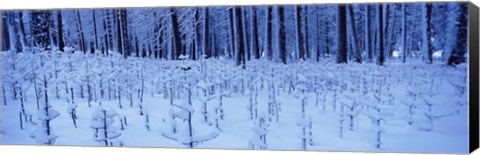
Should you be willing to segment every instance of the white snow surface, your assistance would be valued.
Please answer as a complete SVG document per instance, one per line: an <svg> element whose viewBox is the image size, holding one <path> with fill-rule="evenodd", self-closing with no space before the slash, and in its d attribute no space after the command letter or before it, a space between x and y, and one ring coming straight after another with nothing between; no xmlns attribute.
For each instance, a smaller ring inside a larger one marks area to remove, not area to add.
<svg viewBox="0 0 480 155"><path fill-rule="evenodd" d="M132 58L124 59L120 55L108 56L89 55L51 52L61 57L55 60L51 58L53 54L44 54L45 68L41 69L31 67L40 64L39 54L24 54L16 56L10 52L2 52L2 78L5 89L6 103L3 107L2 144L22 144L33 145L38 143L29 135L37 132L37 125L41 125L39 119L45 119L46 114L32 115L33 122L23 122L24 130L20 130L19 115L21 109L20 98L14 98L13 84L25 87L24 102L26 112L33 113L37 112L35 88L31 81L34 71L41 80L45 71L51 77L48 83L48 98L52 109L49 113L49 117L58 117L50 121L52 136L56 136L54 145L105 146L102 142L95 141L94 132L90 125L102 126L92 122L92 115L98 112L99 107L110 109L116 113L109 113L108 117L115 119L108 122L121 134L118 138L128 147L167 147L184 148L189 146L184 144L196 140L194 148L241 149L251 149L251 143L275 150L298 150L302 148L302 127L312 122L313 145L307 145L306 150L343 151L441 153L468 153L468 130L467 65L461 65L454 68L442 64L402 63L387 62L384 67L371 64L335 64L330 61L293 63L286 65L261 60L249 61L245 70L235 66L232 60L207 59L205 63L206 77L202 79L200 62L188 60L180 61L169 61L153 59ZM279 121L267 119L269 125L264 129L258 129L258 118L250 119L250 85L258 91L256 108L259 115L269 115L268 103L272 88L271 83L275 92L275 98L279 105ZM208 88L211 95L225 93L220 106L219 94L207 102L208 121L204 122L203 105L203 90ZM303 96L307 98L305 113L307 120L302 120L302 98L295 97L297 82L302 82L302 90L306 90ZM144 80L142 107L148 110L150 131L145 128L145 116L139 115L140 94ZM69 112L76 107L78 128L74 128ZM71 104L71 94L65 92L65 81L68 81L68 88L74 88L75 105ZM377 130L382 130L382 145L376 149L376 134ZM191 121L193 137L189 137L188 119L188 111L192 112ZM37 81L37 89L41 91L39 97L43 104L43 87L41 82ZM92 98L88 107L87 85L91 86ZM257 137L257 133L266 134L266 145ZM170 102L170 87L174 88L173 107ZM186 63L190 64L191 70L187 71L179 69ZM120 88L122 109L119 107L117 89ZM223 111L223 120L215 115L221 107ZM188 101L187 89L191 90L191 106ZM379 126L373 125L374 120L381 120ZM38 142L54 137L40 137ZM80 85L83 85L83 98L81 98ZM176 135L171 132L174 125L177 131ZM88 59L89 73L85 72ZM219 124L217 129L214 119L218 119ZM120 123L126 121L123 131ZM54 78L55 69L60 76ZM130 105L130 93L132 97L133 106ZM56 85L59 90L58 99L56 93ZM58 63L58 68L52 67L54 63ZM321 103L314 104L318 97ZM27 63L16 63L20 59ZM143 68L144 75L139 71ZM408 120L413 120L411 126ZM15 64L16 70L11 68ZM410 110L409 105L415 108ZM349 116L353 116L352 122Z"/></svg>

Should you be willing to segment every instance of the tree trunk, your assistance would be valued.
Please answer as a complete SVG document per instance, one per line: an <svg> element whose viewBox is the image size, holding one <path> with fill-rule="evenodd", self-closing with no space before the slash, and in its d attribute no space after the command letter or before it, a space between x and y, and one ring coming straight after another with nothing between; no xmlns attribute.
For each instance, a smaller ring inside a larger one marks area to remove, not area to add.
<svg viewBox="0 0 480 155"><path fill-rule="evenodd" d="M456 39L453 50L450 55L447 62L448 65L456 65L462 63L466 61L464 57L465 53L467 52L467 48L468 24L468 19L467 12L468 8L467 4L459 4L459 12L456 21L459 23L456 29L457 29Z"/></svg>
<svg viewBox="0 0 480 155"><path fill-rule="evenodd" d="M82 27L81 19L79 10L76 10L77 18L77 30L80 38L79 39L79 44L80 48L84 53L85 55L87 50L88 49L86 49L84 33Z"/></svg>
<svg viewBox="0 0 480 155"><path fill-rule="evenodd" d="M2 36L0 37L4 38L0 40L2 40L2 45L1 49L2 51L6 51L11 49L10 44L10 35L8 30L9 28L7 24L7 17L3 16L2 19L2 24L0 29L2 30Z"/></svg>
<svg viewBox="0 0 480 155"><path fill-rule="evenodd" d="M18 11L18 19L17 23L18 27L17 29L19 29L18 35L19 41L22 51L23 51L26 45L26 35L24 26L23 15L22 11Z"/></svg>
<svg viewBox="0 0 480 155"><path fill-rule="evenodd" d="M427 3L426 6L426 16L427 20L426 21L427 26L426 28L427 38L426 42L427 40L427 64L431 64L433 61L432 57L433 51L433 47L432 43L433 33L431 22L432 14L432 5L431 3Z"/></svg>
<svg viewBox="0 0 480 155"><path fill-rule="evenodd" d="M209 19L208 8L206 7L204 7L204 17L205 15L204 22L204 29L202 49L202 53L201 57L203 58L203 54L204 55L208 57L207 52L210 51L209 40Z"/></svg>
<svg viewBox="0 0 480 155"><path fill-rule="evenodd" d="M119 10L114 9L114 19L116 22L116 31L117 47L117 51L123 55L125 58L126 54L125 56L124 51L125 53L122 41L123 36L121 28L121 21L119 13Z"/></svg>
<svg viewBox="0 0 480 155"><path fill-rule="evenodd" d="M280 58L282 63L285 64L287 63L287 59L286 42L286 36L284 20L285 20L284 15L284 8L283 6L279 6L278 8L279 20L279 31L280 35L279 40L279 47Z"/></svg>
<svg viewBox="0 0 480 155"><path fill-rule="evenodd" d="M384 16L385 16L383 12L383 4L378 4L378 24L378 36L379 54L377 64L379 65L383 65L384 63L384 36L383 34L385 29L384 28Z"/></svg>
<svg viewBox="0 0 480 155"><path fill-rule="evenodd" d="M362 63L362 61L360 45L358 37L355 26L356 25L354 17L353 8L353 6L351 5L349 6L348 7L348 11L350 18L350 25L352 36L352 45L354 46L353 50L352 54L353 53L355 57L354 56L354 61L358 63Z"/></svg>
<svg viewBox="0 0 480 155"><path fill-rule="evenodd" d="M301 18L302 8L300 5L297 5L296 8L296 22L297 40L298 55L301 60L305 61L305 53L303 44L304 40L304 33L302 31L303 26Z"/></svg>
<svg viewBox="0 0 480 155"><path fill-rule="evenodd" d="M181 35L179 29L179 25L176 12L175 11L173 8L170 8L171 17L172 21L173 31L174 34L173 35L174 38L173 39L175 46L175 51L174 58L171 59L175 60L179 58L179 57L183 52L182 46Z"/></svg>
<svg viewBox="0 0 480 155"><path fill-rule="evenodd" d="M337 63L347 63L347 32L346 25L347 27L346 16L346 5L344 4L340 4L338 7L338 14L337 27L338 25L337 40L338 49L337 58Z"/></svg>
<svg viewBox="0 0 480 155"><path fill-rule="evenodd" d="M407 54L405 53L407 53L406 48L406 4L404 3L402 3L402 48L401 46L402 50L402 54L403 54L402 58L402 62L405 63L406 63L406 58Z"/></svg>
<svg viewBox="0 0 480 155"><path fill-rule="evenodd" d="M252 49L254 54L254 58L257 59L259 59L260 58L258 38L258 34L257 30L258 26L257 21L257 16L256 7L254 6L252 10L253 11L253 15L252 32Z"/></svg>
<svg viewBox="0 0 480 155"><path fill-rule="evenodd" d="M273 54L271 44L272 46L272 6L268 6L267 9L267 14L266 12L267 19L266 33L266 45L265 49L266 55L268 59L268 60L272 60L272 58Z"/></svg>
<svg viewBox="0 0 480 155"><path fill-rule="evenodd" d="M369 63L372 63L372 50L374 50L370 47L372 47L370 34L371 30L370 17L370 5L366 4L365 7L366 12L365 22L365 50L367 54L367 58Z"/></svg>
<svg viewBox="0 0 480 155"><path fill-rule="evenodd" d="M62 15L61 10L57 10L57 17L58 33L58 46L59 50L63 52L64 50L65 45L64 42L63 34L63 30Z"/></svg>
<svg viewBox="0 0 480 155"><path fill-rule="evenodd" d="M242 24L244 20L243 21L242 15L242 11L241 7L237 7L234 9L235 19L236 30L235 32L238 37L237 43L238 47L238 51L236 55L236 64L237 66L242 65L242 68L245 68L245 48L244 44L245 44L243 29Z"/></svg>
<svg viewBox="0 0 480 155"><path fill-rule="evenodd" d="M95 49L96 49L100 48L98 46L98 40L97 29L96 20L95 9L92 9L93 25L94 33L95 45Z"/></svg>

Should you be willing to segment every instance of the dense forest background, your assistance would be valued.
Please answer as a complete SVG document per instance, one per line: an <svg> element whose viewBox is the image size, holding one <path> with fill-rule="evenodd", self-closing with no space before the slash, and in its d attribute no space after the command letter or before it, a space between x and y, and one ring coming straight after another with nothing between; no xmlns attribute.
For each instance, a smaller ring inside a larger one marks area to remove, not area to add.
<svg viewBox="0 0 480 155"><path fill-rule="evenodd" d="M30 52L34 49L69 51L80 51L104 55L114 52L121 53L125 58L130 56L172 60L179 59L180 54L194 60L203 57L223 57L237 61L237 65L244 64L250 60L263 58L277 62L288 63L304 60L316 60L330 58L339 63L346 63L350 61L383 64L385 60L396 59L405 62L417 58L427 63L435 61L451 64L464 62L464 55L467 51L467 3L396 3L329 5L242 6L226 6L162 8L116 8L94 9L34 10L3 11L2 16L2 51Z"/></svg>

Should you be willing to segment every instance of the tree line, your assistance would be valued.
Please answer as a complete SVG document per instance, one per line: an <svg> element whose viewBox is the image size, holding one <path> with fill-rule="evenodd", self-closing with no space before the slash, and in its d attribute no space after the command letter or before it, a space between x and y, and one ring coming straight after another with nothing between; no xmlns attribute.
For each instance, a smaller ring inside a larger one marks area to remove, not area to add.
<svg viewBox="0 0 480 155"><path fill-rule="evenodd" d="M386 60L397 59L405 63L410 59L420 59L429 64L437 60L451 65L465 62L464 55L467 51L467 4L460 2L443 2L441 3L387 3L365 4L313 5L232 6L183 7L83 9L47 10L19 10L2 12L2 51L11 50L24 53L34 48L45 50L78 51L108 56L112 52L118 52L126 58L131 56L170 60L178 60L182 54L190 59L195 60L205 57L224 58L234 60L237 65L243 65L253 59L265 59L286 64L298 61L330 59L338 63L359 62L375 63L382 66Z"/></svg>

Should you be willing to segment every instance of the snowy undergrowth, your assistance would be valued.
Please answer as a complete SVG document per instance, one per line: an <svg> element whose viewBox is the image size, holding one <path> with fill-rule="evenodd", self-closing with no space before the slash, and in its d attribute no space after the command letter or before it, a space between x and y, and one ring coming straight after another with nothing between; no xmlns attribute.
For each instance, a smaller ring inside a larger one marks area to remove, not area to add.
<svg viewBox="0 0 480 155"><path fill-rule="evenodd" d="M384 66L369 64L336 64L329 62L301 62L287 65L260 60L248 62L244 69L240 66L235 66L232 60L211 59L171 61L143 58L124 58L119 55L104 56L50 52L44 52L35 54L2 52L2 90L4 94L2 144L38 144L104 146L171 147L302 150L415 152L465 153L468 149L468 114L466 65L461 65L456 68L435 64L414 63L410 64L388 63Z"/></svg>

